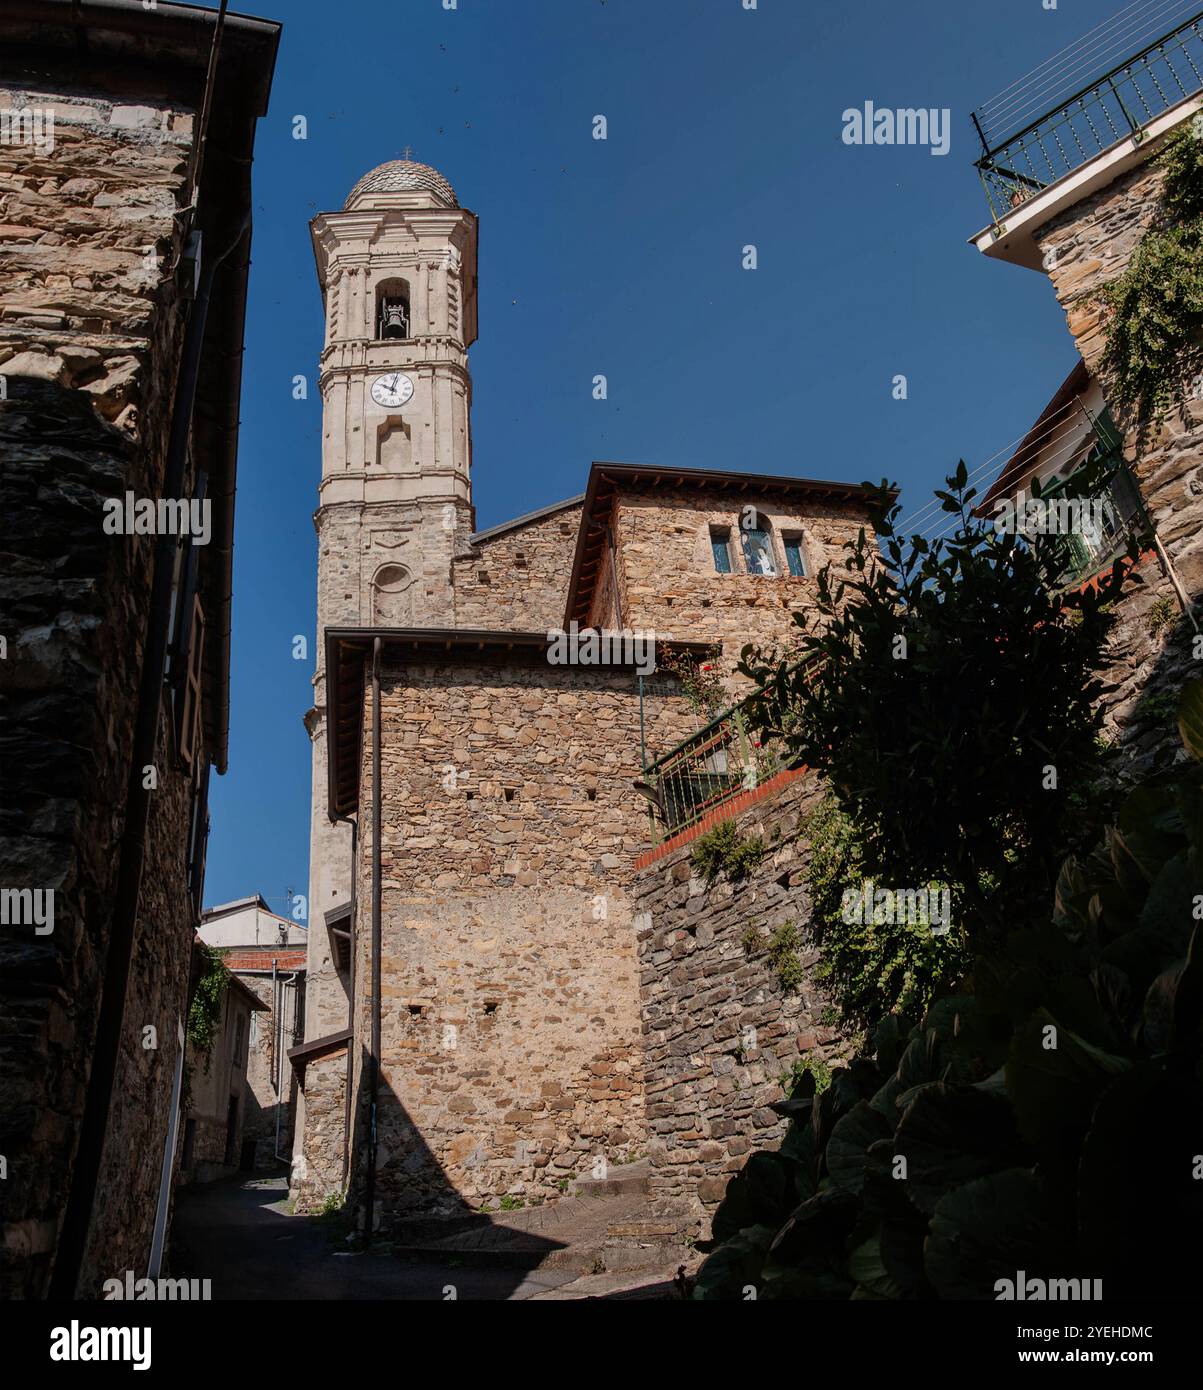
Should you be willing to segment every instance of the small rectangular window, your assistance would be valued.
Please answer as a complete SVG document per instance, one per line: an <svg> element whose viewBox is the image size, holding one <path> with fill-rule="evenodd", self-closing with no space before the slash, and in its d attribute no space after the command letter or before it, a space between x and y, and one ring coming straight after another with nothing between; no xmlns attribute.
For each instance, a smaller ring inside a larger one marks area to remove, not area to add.
<svg viewBox="0 0 1203 1390"><path fill-rule="evenodd" d="M800 537L787 537L783 540L789 575L797 577L806 577L806 571L805 560L802 548L802 542Z"/></svg>
<svg viewBox="0 0 1203 1390"><path fill-rule="evenodd" d="M747 569L750 574L773 575L777 574L777 569L768 532L761 528L749 528L742 531L744 553Z"/></svg>
<svg viewBox="0 0 1203 1390"><path fill-rule="evenodd" d="M716 572L723 574L728 574L732 572L732 566L730 544L730 534L728 530L712 528L710 533L713 559Z"/></svg>

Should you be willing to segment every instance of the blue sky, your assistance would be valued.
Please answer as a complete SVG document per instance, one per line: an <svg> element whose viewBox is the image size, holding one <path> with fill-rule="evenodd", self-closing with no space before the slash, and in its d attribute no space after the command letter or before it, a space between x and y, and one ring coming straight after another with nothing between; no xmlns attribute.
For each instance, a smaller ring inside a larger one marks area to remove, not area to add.
<svg viewBox="0 0 1203 1390"><path fill-rule="evenodd" d="M254 245L243 396L235 552L230 773L212 782L207 904L259 892L284 911L286 887L306 893L311 756L302 718L310 704L317 562L312 517L320 471L316 366L323 324L307 224L318 211L338 209L360 174L412 146L414 158L439 167L480 220L480 338L473 350L474 497L480 529L580 491L593 458L901 483L905 510L921 507L961 456L978 465L1023 433L1075 361L1064 319L1045 276L985 259L965 243L988 219L968 112L1121 8L1121 0L1012 0L989 6L958 0L763 0L750 12L737 0L461 0L452 12L439 0L264 0L260 13L285 23L270 109L256 136ZM951 151L942 158L921 147L844 144L842 112L871 100L878 106L951 108ZM293 635L308 637L310 660L292 660ZM309 400L293 400L294 375L309 377ZM592 399L592 378L607 375L609 400ZM607 116L608 140L592 139L594 115ZM294 115L307 117L308 140L292 139ZM740 266L746 244L757 246L758 270ZM895 375L907 376L908 399L892 398Z"/></svg>

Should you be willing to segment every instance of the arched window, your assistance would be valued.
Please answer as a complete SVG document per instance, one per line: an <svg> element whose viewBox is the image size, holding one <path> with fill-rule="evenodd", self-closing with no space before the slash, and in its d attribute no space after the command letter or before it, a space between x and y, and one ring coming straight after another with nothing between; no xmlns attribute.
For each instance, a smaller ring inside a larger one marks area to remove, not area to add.
<svg viewBox="0 0 1203 1390"><path fill-rule="evenodd" d="M377 626L394 627L406 627L411 625L413 617L412 589L413 577L403 565L388 564L382 567L377 573L372 584L372 623Z"/></svg>
<svg viewBox="0 0 1203 1390"><path fill-rule="evenodd" d="M380 284L377 289L377 299L376 338L381 339L409 339L412 335L409 286L406 281L399 279L389 279Z"/></svg>

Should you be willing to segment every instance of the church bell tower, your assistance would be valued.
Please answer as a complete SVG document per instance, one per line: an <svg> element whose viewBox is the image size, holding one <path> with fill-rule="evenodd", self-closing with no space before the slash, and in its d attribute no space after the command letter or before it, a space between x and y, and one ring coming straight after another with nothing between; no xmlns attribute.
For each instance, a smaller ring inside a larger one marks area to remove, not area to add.
<svg viewBox="0 0 1203 1390"><path fill-rule="evenodd" d="M451 627L455 623L451 557L473 528L470 479L471 453L469 349L477 334L477 218L461 207L450 183L433 168L406 159L387 162L359 179L341 212L319 214L311 223L312 238L325 312L325 335L318 379L323 411L321 481L315 523L319 540L317 640L314 707L307 718L313 749L307 1038L346 1025L346 990L327 944L326 922L350 899L351 851L347 826L330 824L326 807L326 709L323 634L327 627Z"/></svg>

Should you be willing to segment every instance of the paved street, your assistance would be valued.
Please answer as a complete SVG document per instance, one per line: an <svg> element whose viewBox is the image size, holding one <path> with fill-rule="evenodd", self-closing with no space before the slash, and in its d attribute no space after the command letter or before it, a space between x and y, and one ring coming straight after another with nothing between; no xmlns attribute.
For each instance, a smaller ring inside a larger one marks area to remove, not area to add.
<svg viewBox="0 0 1203 1390"><path fill-rule="evenodd" d="M445 1299L447 1286L454 1286L458 1299L523 1300L571 1284L579 1272L566 1268L529 1271L501 1268L470 1268L451 1256L445 1264L409 1263L390 1254L349 1252L329 1217L288 1215L286 1179L245 1176L186 1189L177 1199L172 1248L172 1272L175 1277L211 1278L214 1300Z"/></svg>

